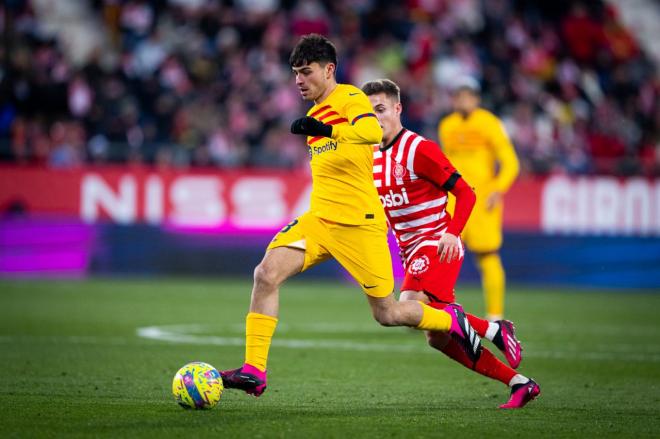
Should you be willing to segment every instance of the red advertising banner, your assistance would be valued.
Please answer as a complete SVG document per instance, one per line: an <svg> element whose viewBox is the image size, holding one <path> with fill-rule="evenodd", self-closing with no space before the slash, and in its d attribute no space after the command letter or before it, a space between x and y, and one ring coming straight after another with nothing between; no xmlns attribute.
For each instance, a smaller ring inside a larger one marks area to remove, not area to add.
<svg viewBox="0 0 660 439"><path fill-rule="evenodd" d="M504 227L510 230L538 230L551 234L568 234L660 236L660 180L651 180L639 177L623 179L605 176L591 177L572 177L561 175L555 175L545 178L522 178L517 181L506 196L504 215Z"/></svg>
<svg viewBox="0 0 660 439"><path fill-rule="evenodd" d="M146 223L188 228L223 230L277 229L307 209L311 184L310 176L306 171L287 172L283 171L169 170L141 167L90 167L73 170L58 170L5 165L0 167L0 212L21 211L37 215L47 214L65 217L76 217L88 223L110 221L122 224ZM505 229L567 234L660 235L660 181L640 178L620 179L612 177L570 177L558 175L545 178L520 178L506 196L504 221Z"/></svg>
<svg viewBox="0 0 660 439"><path fill-rule="evenodd" d="M622 179L606 176L570 178L563 176L553 176L544 181L540 202L540 229L547 233L578 234L660 236L660 179L653 180L637 177Z"/></svg>
<svg viewBox="0 0 660 439"><path fill-rule="evenodd" d="M38 168L2 167L0 171L0 210L18 209L35 214L54 214L60 216L76 216L86 222L112 221L120 224L145 223L204 228L274 229L289 222L291 218L306 210L312 181L306 172L190 171L156 170L151 168L108 167L73 170L51 170Z"/></svg>

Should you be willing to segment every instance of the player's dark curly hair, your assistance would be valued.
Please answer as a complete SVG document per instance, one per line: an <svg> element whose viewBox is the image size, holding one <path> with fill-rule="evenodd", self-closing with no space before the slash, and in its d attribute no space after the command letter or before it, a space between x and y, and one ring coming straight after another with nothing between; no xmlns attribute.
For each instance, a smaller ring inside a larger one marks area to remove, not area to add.
<svg viewBox="0 0 660 439"><path fill-rule="evenodd" d="M368 96L376 94L382 93L391 98L395 100L395 102L400 102L400 89L398 85L394 82L388 79L379 79L377 80L369 81L362 86L362 91Z"/></svg>
<svg viewBox="0 0 660 439"><path fill-rule="evenodd" d="M309 34L302 37L293 50L288 61L292 67L298 67L316 62L323 66L329 63L333 63L336 67L337 63L337 54L336 49L333 43L323 36L318 34Z"/></svg>

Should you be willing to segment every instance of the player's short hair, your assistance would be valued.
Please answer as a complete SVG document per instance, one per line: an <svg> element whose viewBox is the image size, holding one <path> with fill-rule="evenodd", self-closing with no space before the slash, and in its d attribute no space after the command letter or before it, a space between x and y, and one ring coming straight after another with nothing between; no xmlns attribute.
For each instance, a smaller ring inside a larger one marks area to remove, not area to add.
<svg viewBox="0 0 660 439"><path fill-rule="evenodd" d="M400 102L400 89L398 85L394 82L388 79L378 79L365 83L362 87L362 91L368 96L381 93L385 94L388 97L394 99L395 102Z"/></svg>
<svg viewBox="0 0 660 439"><path fill-rule="evenodd" d="M335 45L322 35L312 33L302 37L294 48L290 56L289 61L291 67L298 67L316 62L323 66L329 63L333 63L336 67L337 63L337 53Z"/></svg>

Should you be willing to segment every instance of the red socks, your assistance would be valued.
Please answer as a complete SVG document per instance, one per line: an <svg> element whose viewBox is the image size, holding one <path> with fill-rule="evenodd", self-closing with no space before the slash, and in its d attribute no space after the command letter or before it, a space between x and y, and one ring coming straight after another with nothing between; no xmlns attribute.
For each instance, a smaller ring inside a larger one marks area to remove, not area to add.
<svg viewBox="0 0 660 439"><path fill-rule="evenodd" d="M518 373L503 363L484 346L480 357L475 366L460 346L452 339L442 350L443 353L468 368L474 370L482 375L499 381L508 386L509 382ZM481 333L476 327L468 315L471 324L477 331Z"/></svg>
<svg viewBox="0 0 660 439"><path fill-rule="evenodd" d="M489 325L489 321L478 317L468 313L466 313L467 318L470 324L477 333L481 338L485 338Z"/></svg>

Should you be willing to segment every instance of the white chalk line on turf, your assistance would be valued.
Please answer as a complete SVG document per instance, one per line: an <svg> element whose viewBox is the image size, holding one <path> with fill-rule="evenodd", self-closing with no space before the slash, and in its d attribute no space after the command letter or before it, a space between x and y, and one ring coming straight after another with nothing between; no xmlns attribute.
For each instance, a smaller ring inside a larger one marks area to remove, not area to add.
<svg viewBox="0 0 660 439"><path fill-rule="evenodd" d="M592 352L583 350L582 346L575 344L570 345L562 345L565 349L536 346L536 349L527 349L524 353L524 357L556 359L607 360L623 360L641 362L660 362L660 351L641 352L633 346L618 344L601 345L605 350ZM274 338L272 342L273 346L296 349L312 349L343 350L377 352L438 354L420 340L419 344L364 342L357 342L344 340L322 339L298 339ZM208 335L209 329L203 325L190 325L154 326L138 328L136 332L138 337L174 343L226 346L244 346L245 337L223 337ZM316 332L311 329L307 332Z"/></svg>
<svg viewBox="0 0 660 439"><path fill-rule="evenodd" d="M393 330L383 328L374 321L363 323L333 321L335 322L319 322L293 323L279 322L277 328L277 334L296 332L340 334L346 333L375 334L381 334ZM536 330L540 330L554 336L560 336L564 334L574 335L578 332L583 335L599 338L611 335L621 335L621 329L605 325L575 325L565 322L557 324L539 326L538 324L534 325ZM220 325L208 326L195 324L181 325L169 325L165 327L174 331L182 331L190 333L208 332L211 328L215 332L243 334L245 329L245 324L241 322ZM653 338L660 337L660 327L645 325L627 325L625 332L627 336L635 335Z"/></svg>
<svg viewBox="0 0 660 439"><path fill-rule="evenodd" d="M362 351L405 352L424 352L419 346L408 344L389 344L356 342L345 340L327 340L280 339L274 338L271 346L276 346L297 349L332 349ZM175 343L179 343L227 346L244 346L245 337L224 337L178 332L170 327L151 326L136 329L138 337ZM188 327L196 332L203 328L199 325L189 325ZM187 325L177 325L176 329L183 329Z"/></svg>
<svg viewBox="0 0 660 439"><path fill-rule="evenodd" d="M279 323L276 332L278 337L284 334L294 333L317 334L339 334L370 335L374 334L387 340L392 332L400 336L402 333L419 334L419 332L408 328L384 328L375 324L364 324L333 322L315 322L295 324ZM224 340L236 338L244 340L245 323L213 325L193 324L168 325L138 328L138 337L139 331L144 330L146 335L142 338L163 339L169 337L174 339L165 341L182 342L176 338L183 335L188 336L211 337L211 334L218 334L235 335L235 337L220 337ZM591 338L583 343L568 341L561 335L561 331L557 331L548 334L558 339L544 342L541 347L539 343L523 343L527 346L532 346L548 350L560 345L563 351L580 352L584 350L584 345L588 342L592 351L612 353L612 352L638 354L660 354L660 344L648 343L635 345L612 342L608 342L598 339L594 342ZM315 338L304 340L316 343L323 340ZM273 342L277 344L282 340L289 340L276 337ZM383 343L384 346L399 346L394 343ZM149 336L152 329L157 336L153 337ZM218 340L212 340L210 344L218 344ZM400 351L409 352L409 348L405 348ZM303 349L308 344L299 344ZM368 346L375 345L369 341ZM233 345L231 341L225 345ZM194 340L186 342L197 343ZM422 349L427 349L424 343ZM380 350L379 347L371 350ZM358 347L354 350L363 349ZM356 343L362 345L366 343ZM406 346L416 346L407 344ZM344 342L348 340L340 340Z"/></svg>
<svg viewBox="0 0 660 439"><path fill-rule="evenodd" d="M244 336L222 337L208 334L221 333L216 326L194 325L183 325L153 326L138 328L136 332L138 338L118 336L66 335L0 335L0 344L31 343L110 346L143 345L137 341L141 339L153 346L152 341L169 343L220 346L231 346L240 347L244 346ZM591 345L592 351L583 350L584 345L573 343L563 343L531 344L527 343L523 355L527 358L553 359L558 360L613 361L617 360L652 363L660 363L660 347L646 345L644 352L638 347L620 343ZM419 337L419 343L396 343L362 342L334 339L310 339L274 338L272 346L294 349L310 349L397 353L408 353L437 355L437 352L429 348ZM495 351L488 341L484 341L484 345ZM311 326L307 332L311 333L324 331L316 331ZM354 327L355 334L361 332ZM297 329L303 329L303 324ZM318 328L324 327L322 323Z"/></svg>

